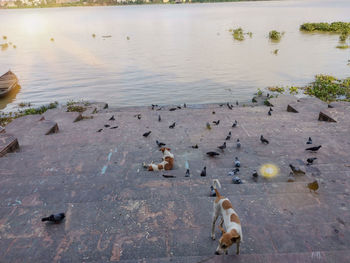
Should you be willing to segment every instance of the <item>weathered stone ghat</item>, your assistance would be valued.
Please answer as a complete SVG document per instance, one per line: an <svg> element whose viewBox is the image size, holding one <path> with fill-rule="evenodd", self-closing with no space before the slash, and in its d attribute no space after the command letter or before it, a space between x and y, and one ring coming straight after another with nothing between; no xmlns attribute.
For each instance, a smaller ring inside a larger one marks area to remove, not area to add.
<svg viewBox="0 0 350 263"><path fill-rule="evenodd" d="M272 115L268 116L269 106L244 107L221 105L190 105L171 111L170 107L142 107L109 109L104 103L89 104L83 113L66 112L65 108L50 110L41 116L31 115L17 119L5 127L5 132L0 132L0 211L0 262L45 262L49 259L55 262L133 262L137 261L156 262L311 262L347 262L350 255L350 154L350 103L343 102L327 104L313 98L299 99L287 96L270 99L273 108ZM209 188L214 178L218 178L223 187L219 192L230 199L241 220L244 236L240 256L234 255L234 249L226 256L213 256L218 242L210 240L210 229L213 198L209 196ZM140 163L160 160L161 156L156 140L166 143L175 157L175 169L167 172L147 172ZM252 172L268 162L279 168L278 176L271 178L258 177L255 181ZM41 217L60 212L67 213L62 224L46 225L40 221ZM238 175L243 184L232 184L232 176L226 175L233 169L235 156L240 158L241 166ZM313 194L306 185L315 180L319 181L319 189ZM293 174L291 179L289 163L306 173ZM232 135L224 151L219 150L230 130ZM306 152L306 147L323 145L318 152ZM207 151L216 151L221 154L214 158L206 156ZM185 162L189 164L191 177L185 177ZM306 158L317 157L312 165L306 165ZM270 141L267 145L260 143L260 134ZM206 177L199 176L204 166L208 167ZM236 141L239 137L242 146L237 150ZM162 174L172 174L175 178L163 178ZM153 132L146 138L141 135L148 131ZM313 141L312 145L305 144L310 136ZM231 128L235 120L239 121L237 127ZM207 121L212 125L210 130L206 128ZM168 129L175 122L175 129ZM219 126L211 123L219 120ZM191 147L197 144L198 150Z"/></svg>

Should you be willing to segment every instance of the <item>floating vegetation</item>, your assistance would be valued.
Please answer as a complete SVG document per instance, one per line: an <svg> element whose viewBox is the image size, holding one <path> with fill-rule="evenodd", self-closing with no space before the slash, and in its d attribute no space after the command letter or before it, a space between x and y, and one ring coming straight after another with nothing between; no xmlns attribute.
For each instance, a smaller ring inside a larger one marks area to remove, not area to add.
<svg viewBox="0 0 350 263"><path fill-rule="evenodd" d="M130 40L130 37L128 36L125 38L128 40Z"/></svg>
<svg viewBox="0 0 350 263"><path fill-rule="evenodd" d="M285 90L284 87L274 86L270 87L268 87L268 90L272 92L283 93L284 93Z"/></svg>
<svg viewBox="0 0 350 263"><path fill-rule="evenodd" d="M275 30L273 30L269 32L269 39L275 41L280 41L280 40L282 37L284 33L279 32Z"/></svg>
<svg viewBox="0 0 350 263"><path fill-rule="evenodd" d="M300 26L300 31L311 32L319 31L320 32L326 32L341 33L345 32L350 33L350 23L344 22L343 22L323 23L325 22L321 23L305 23Z"/></svg>
<svg viewBox="0 0 350 263"><path fill-rule="evenodd" d="M0 44L1 50L4 51L9 47L8 43L3 43L5 44Z"/></svg>
<svg viewBox="0 0 350 263"><path fill-rule="evenodd" d="M111 38L113 36L109 35L104 35L106 36L102 36L102 38Z"/></svg>
<svg viewBox="0 0 350 263"><path fill-rule="evenodd" d="M13 48L16 49L18 47L15 45L13 45Z"/></svg>
<svg viewBox="0 0 350 263"><path fill-rule="evenodd" d="M94 34L92 34L92 37L95 38L97 36Z"/></svg>
<svg viewBox="0 0 350 263"><path fill-rule="evenodd" d="M70 100L66 103L67 107L78 104L83 104L85 106L90 106L91 104L90 102L82 100L78 101Z"/></svg>
<svg viewBox="0 0 350 263"><path fill-rule="evenodd" d="M342 32L340 36L339 37L339 41L341 42L345 42L349 35L349 33L347 32Z"/></svg>
<svg viewBox="0 0 350 263"><path fill-rule="evenodd" d="M245 37L244 35L248 35L251 39L253 35L253 33L251 32L247 32L245 33L241 27L240 27L236 29L232 29L232 28L228 30L228 31L233 34L232 35L235 40L242 41L246 38Z"/></svg>
<svg viewBox="0 0 350 263"><path fill-rule="evenodd" d="M51 38L50 41L53 42L54 42L54 38Z"/></svg>
<svg viewBox="0 0 350 263"><path fill-rule="evenodd" d="M294 95L299 93L299 87L292 86L290 87L289 88L289 92L290 94Z"/></svg>
<svg viewBox="0 0 350 263"><path fill-rule="evenodd" d="M277 55L279 51L279 49L275 49L273 52L273 54Z"/></svg>
<svg viewBox="0 0 350 263"><path fill-rule="evenodd" d="M336 48L341 49L349 49L350 47L349 45L339 45L337 46L336 47Z"/></svg>
<svg viewBox="0 0 350 263"><path fill-rule="evenodd" d="M25 107L30 107L31 105L31 103L30 102L26 103L28 102L22 102L17 105L22 108Z"/></svg>
<svg viewBox="0 0 350 263"><path fill-rule="evenodd" d="M3 36L3 39L6 40L7 40L7 36Z"/></svg>

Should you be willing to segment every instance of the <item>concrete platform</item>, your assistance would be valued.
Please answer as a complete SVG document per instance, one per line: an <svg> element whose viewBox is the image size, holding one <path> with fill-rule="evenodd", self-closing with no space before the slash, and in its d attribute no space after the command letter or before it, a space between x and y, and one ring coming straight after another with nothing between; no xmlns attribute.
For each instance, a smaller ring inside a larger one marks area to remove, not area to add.
<svg viewBox="0 0 350 263"><path fill-rule="evenodd" d="M171 112L169 106L158 110L147 107L107 109L95 106L100 110L89 112L94 118L75 121L63 111L52 114L58 119L44 119L57 122L60 130L48 136L36 133L22 145L20 151L8 154L0 159L0 262L253 262L348 262L350 251L350 124L349 104L335 108L342 113L337 122L318 122L319 108L324 105L318 101L300 101L300 114L287 112L287 105L293 101L282 96L273 100L274 110L271 117L267 113L269 108L264 106L227 108L216 104L208 105L191 105ZM213 197L209 197L209 188L214 178L218 178L223 186L220 193L230 199L242 222L244 238L239 257L231 249L228 256L213 256L218 242L210 240L210 229ZM175 155L175 169L166 173L177 177L169 179L162 177L163 172L147 172L140 166L143 161L158 161L162 157L155 140L165 142ZM253 170L267 163L273 163L280 169L279 175L269 179L260 177L256 183L252 178ZM235 155L240 158L242 166L239 175L244 184L234 185L227 174L232 168ZM67 218L60 224L45 224L40 221L41 217L64 211ZM296 163L306 171L306 175L297 177L294 183L287 182L290 171L289 163ZM223 143L230 130L233 138L227 142L227 149L216 158L207 157L205 153L212 150ZM312 137L315 146L321 144L322 148L316 153L305 152L307 137ZM11 130L16 137L24 135L27 125L19 125ZM306 184L316 179L320 186L316 194L310 192ZM185 178L185 161L190 164L191 178ZM305 166L305 160L311 157L319 158L310 166ZM211 130L206 129L206 123L221 120L218 126L213 125ZM267 145L262 145L259 139L261 134L271 142ZM207 177L200 177L200 170L207 165ZM242 148L237 150L235 142L239 137ZM141 135L150 129L151 134L146 138ZM232 128L233 121L238 120L238 127ZM176 121L175 129L167 128ZM108 121L113 114L116 120ZM198 143L199 149L191 148ZM157 122L160 114L162 121Z"/></svg>

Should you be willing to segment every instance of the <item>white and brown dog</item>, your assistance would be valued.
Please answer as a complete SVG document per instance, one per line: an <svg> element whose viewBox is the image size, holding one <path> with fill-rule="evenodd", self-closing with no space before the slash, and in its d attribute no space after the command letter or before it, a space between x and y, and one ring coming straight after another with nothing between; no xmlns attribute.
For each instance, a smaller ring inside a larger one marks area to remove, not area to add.
<svg viewBox="0 0 350 263"><path fill-rule="evenodd" d="M150 171L155 171L170 170L173 168L174 162L174 155L169 151L172 149L163 147L159 149L163 152L162 162L158 164L154 164L153 162L149 164L143 163L143 167L147 168L149 172Z"/></svg>
<svg viewBox="0 0 350 263"><path fill-rule="evenodd" d="M222 197L216 188L216 185L218 185L220 189L221 187L219 180L215 179L214 178L213 183L214 189L216 193L216 199L214 202L214 206L212 227L211 236L214 241L215 239L215 232L214 234L216 220L220 216L222 217L221 222L218 228L222 231L222 235L219 240L219 244L216 250L215 254L219 255L228 253L228 248L236 242L237 247L236 254L239 254L240 243L243 239L241 226L239 218L232 205L228 198ZM222 227L224 223L226 230Z"/></svg>

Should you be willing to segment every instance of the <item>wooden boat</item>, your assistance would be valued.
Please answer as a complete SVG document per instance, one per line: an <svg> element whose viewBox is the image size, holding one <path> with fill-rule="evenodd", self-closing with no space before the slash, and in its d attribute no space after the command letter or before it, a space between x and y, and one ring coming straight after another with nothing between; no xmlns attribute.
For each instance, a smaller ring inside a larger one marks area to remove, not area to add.
<svg viewBox="0 0 350 263"><path fill-rule="evenodd" d="M0 97L3 97L7 95L10 91L16 87L18 83L18 79L16 75L9 70L9 71L0 77Z"/></svg>

